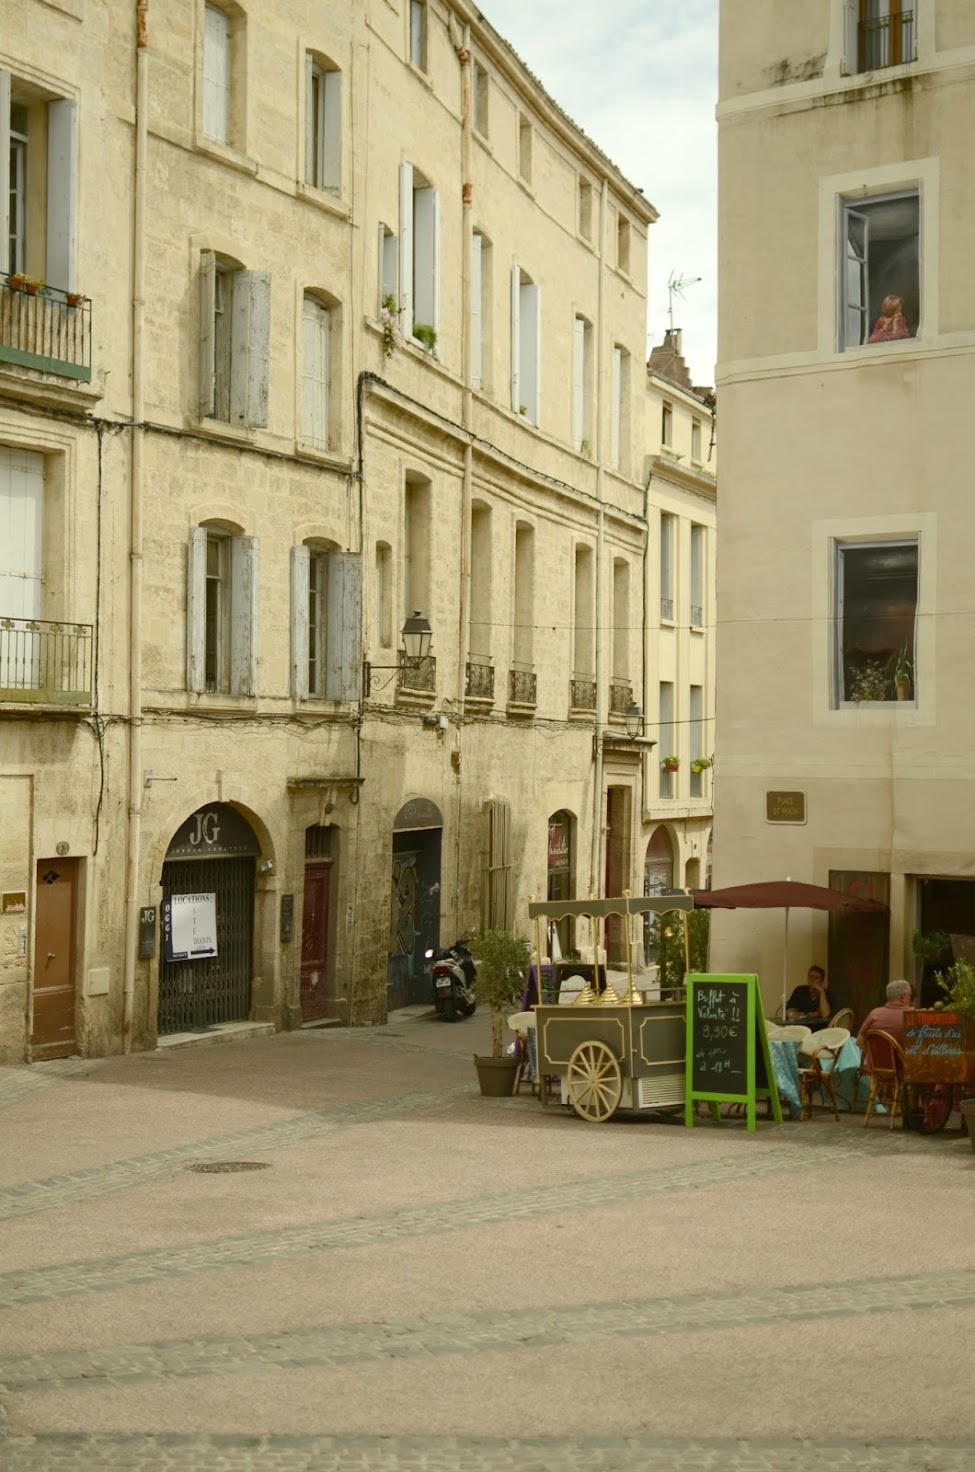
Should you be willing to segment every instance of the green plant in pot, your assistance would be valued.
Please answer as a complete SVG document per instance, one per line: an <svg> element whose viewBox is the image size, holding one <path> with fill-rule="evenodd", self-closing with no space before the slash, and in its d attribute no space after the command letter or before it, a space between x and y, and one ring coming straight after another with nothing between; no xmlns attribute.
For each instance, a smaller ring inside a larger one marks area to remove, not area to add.
<svg viewBox="0 0 975 1472"><path fill-rule="evenodd" d="M509 930L498 928L482 931L472 943L471 950L478 963L476 989L478 997L487 1004L491 1015L493 1057L503 1056L505 1023L508 1014L517 1004L517 995L523 987L525 972L531 961L531 953L528 941Z"/></svg>
<svg viewBox="0 0 975 1472"><path fill-rule="evenodd" d="M975 966L963 959L958 959L943 971L936 972L937 983L946 996L947 1009L975 1023Z"/></svg>
<svg viewBox="0 0 975 1472"><path fill-rule="evenodd" d="M908 701L912 699L913 691L913 669L906 642L892 659L892 676L895 694L895 698L899 701Z"/></svg>

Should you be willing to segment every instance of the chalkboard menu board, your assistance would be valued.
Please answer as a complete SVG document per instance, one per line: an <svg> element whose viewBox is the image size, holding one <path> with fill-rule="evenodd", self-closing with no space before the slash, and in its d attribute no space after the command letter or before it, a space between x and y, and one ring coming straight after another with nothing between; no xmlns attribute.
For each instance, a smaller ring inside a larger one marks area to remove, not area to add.
<svg viewBox="0 0 975 1472"><path fill-rule="evenodd" d="M718 1117L717 1105L721 1102L745 1103L749 1129L755 1129L755 1104L757 1097L770 1097L776 1122L781 1122L777 1088L768 1086L772 1071L756 975L691 974L687 978L687 1012L686 1035L688 1058L685 1122L692 1125L696 1100L710 1101L714 1118Z"/></svg>
<svg viewBox="0 0 975 1472"><path fill-rule="evenodd" d="M969 1081L969 1073L974 1063L975 1038L969 1038L964 1019L956 1013L909 1008L905 1013L904 1043L906 1059L905 1076L909 1082L950 1083Z"/></svg>

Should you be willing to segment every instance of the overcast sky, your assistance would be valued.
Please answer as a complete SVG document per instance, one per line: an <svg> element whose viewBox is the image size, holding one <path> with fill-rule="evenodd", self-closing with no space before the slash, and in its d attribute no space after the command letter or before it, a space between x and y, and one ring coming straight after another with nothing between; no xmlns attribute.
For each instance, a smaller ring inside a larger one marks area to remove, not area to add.
<svg viewBox="0 0 975 1472"><path fill-rule="evenodd" d="M650 228L648 329L652 341L660 341L668 321L668 281L671 272L702 281L687 287L684 300L675 300L674 323L684 328L684 351L695 383L712 384L716 351L716 125L718 0L564 0L480 0L483 14L540 80L547 91L659 211L660 220Z"/></svg>

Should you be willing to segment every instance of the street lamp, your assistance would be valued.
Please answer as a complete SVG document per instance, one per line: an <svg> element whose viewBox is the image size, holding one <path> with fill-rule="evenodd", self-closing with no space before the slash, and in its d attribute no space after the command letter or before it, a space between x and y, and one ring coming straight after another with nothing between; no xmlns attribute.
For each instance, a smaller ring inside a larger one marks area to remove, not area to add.
<svg viewBox="0 0 975 1472"><path fill-rule="evenodd" d="M593 746L595 757L600 743L605 747L610 746L619 751L627 751L635 748L650 749L657 744L655 739L642 735L644 718L642 708L631 698L623 713L625 733L613 727L606 728L600 733L594 732Z"/></svg>
<svg viewBox="0 0 975 1472"><path fill-rule="evenodd" d="M418 669L428 656L432 640L432 631L430 623L421 611L417 610L407 617L401 631L403 650L398 662L392 666L377 666L367 661L363 661L363 685L364 699L372 694L372 673L377 670L394 674ZM380 689L390 682L386 680L376 687Z"/></svg>

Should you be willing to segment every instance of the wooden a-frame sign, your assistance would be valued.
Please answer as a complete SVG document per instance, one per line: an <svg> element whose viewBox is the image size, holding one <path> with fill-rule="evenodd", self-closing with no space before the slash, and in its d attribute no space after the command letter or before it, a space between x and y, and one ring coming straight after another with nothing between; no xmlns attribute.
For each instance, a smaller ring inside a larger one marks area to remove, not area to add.
<svg viewBox="0 0 975 1472"><path fill-rule="evenodd" d="M686 1068L685 1125L693 1126L696 1101L709 1102L713 1119L720 1118L719 1103L739 1103L745 1106L748 1130L756 1130L756 1100L769 1098L775 1123L782 1124L780 1103L773 1072L757 974L694 974L686 976Z"/></svg>

